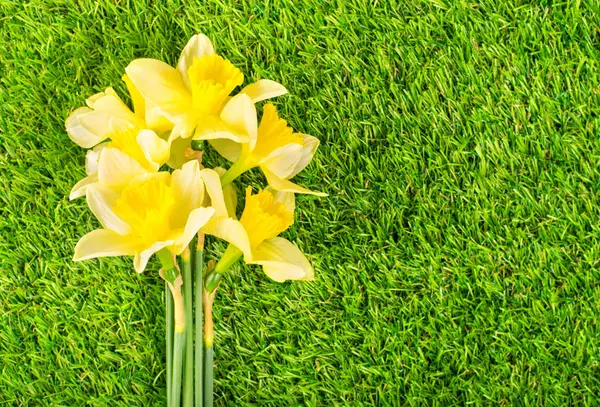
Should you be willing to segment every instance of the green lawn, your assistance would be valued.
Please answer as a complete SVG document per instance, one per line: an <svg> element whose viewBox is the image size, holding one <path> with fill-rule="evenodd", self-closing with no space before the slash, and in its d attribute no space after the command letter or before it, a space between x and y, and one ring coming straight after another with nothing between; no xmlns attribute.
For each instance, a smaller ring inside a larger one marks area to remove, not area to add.
<svg viewBox="0 0 600 407"><path fill-rule="evenodd" d="M165 400L163 287L155 260L142 276L135 274L130 259L117 258L71 263L77 238L99 226L82 200L68 201L70 187L84 175L84 151L68 140L63 120L91 94L111 86L124 93L120 78L130 59L151 56L173 64L190 36L200 31L211 37L217 51L245 71L247 83L260 78L278 80L291 91L274 102L293 126L322 140L315 161L295 180L304 186L329 193L329 198L299 197L295 225L283 235L309 253L317 274L316 282L273 283L257 268L236 266L218 290L216 310L216 406L273 406L528 405L537 406L596 405L600 387L600 7L597 1L411 1L263 2L219 1L185 6L179 0L102 2L40 1L0 0L0 406L164 406ZM241 177L244 183L265 184L257 170ZM225 163L214 153L207 154L209 165ZM218 257L225 245L215 242L211 256Z"/></svg>

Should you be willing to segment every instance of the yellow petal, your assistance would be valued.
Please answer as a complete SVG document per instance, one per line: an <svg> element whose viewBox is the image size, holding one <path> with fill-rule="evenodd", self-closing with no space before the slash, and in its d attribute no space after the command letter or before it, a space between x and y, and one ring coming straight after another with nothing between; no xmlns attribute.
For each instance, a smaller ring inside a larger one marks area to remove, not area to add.
<svg viewBox="0 0 600 407"><path fill-rule="evenodd" d="M289 143L272 151L268 156L260 161L259 164L261 168L266 169L270 172L275 174L279 177L285 179L291 174L302 157L302 145L294 143Z"/></svg>
<svg viewBox="0 0 600 407"><path fill-rule="evenodd" d="M296 165L294 169L287 178L290 179L292 178L305 168L311 161L320 143L318 139L312 136L303 134L304 144L302 150L301 158Z"/></svg>
<svg viewBox="0 0 600 407"><path fill-rule="evenodd" d="M113 209L119 197L119 193L115 190L97 183L87 187L86 194L87 203L93 213L104 228L111 230L123 236L128 235L131 231L131 227L116 214Z"/></svg>
<svg viewBox="0 0 600 407"><path fill-rule="evenodd" d="M155 132L151 130L141 130L137 136L137 140L147 160L156 165L156 170L169 159L169 144L164 140L157 136Z"/></svg>
<svg viewBox="0 0 600 407"><path fill-rule="evenodd" d="M89 130L81 124L80 119L94 111L92 109L85 107L81 107L72 112L66 120L65 124L67 133L71 140L83 148L91 148L107 138L106 132L100 136Z"/></svg>
<svg viewBox="0 0 600 407"><path fill-rule="evenodd" d="M294 213L295 209L295 194L292 192L284 192L275 190L270 187L265 188L265 190L271 193L274 197L275 201L283 204L289 212Z"/></svg>
<svg viewBox="0 0 600 407"><path fill-rule="evenodd" d="M139 175L146 174L147 170L137 161L117 148L104 148L100 156L98 166L98 176L99 182L105 185L117 188L125 186L130 180Z"/></svg>
<svg viewBox="0 0 600 407"><path fill-rule="evenodd" d="M122 75L122 79L125 83L131 97L134 109L134 112L140 119L145 120L146 112L146 108L144 98L140 92L128 76L127 74Z"/></svg>
<svg viewBox="0 0 600 407"><path fill-rule="evenodd" d="M287 280L314 280L314 270L302 252L297 247L287 240L280 237L276 237L265 241L256 248L253 253L253 258L250 264L258 264L263 266L263 270L269 277L275 281L280 282Z"/></svg>
<svg viewBox="0 0 600 407"><path fill-rule="evenodd" d="M154 242L151 246L142 251L135 254L134 263L134 269L139 273L143 272L151 256L165 247L170 247L173 243L172 239L167 241Z"/></svg>
<svg viewBox="0 0 600 407"><path fill-rule="evenodd" d="M253 149L256 143L257 133L257 116L256 109L250 97L244 94L238 94L229 100L221 112L220 117L227 126L234 132L248 136L249 139L250 149ZM231 140L242 142L237 140L233 139Z"/></svg>
<svg viewBox="0 0 600 407"><path fill-rule="evenodd" d="M252 255L249 238L247 232L239 221L233 218L221 217L213 217L206 225L202 227L201 231L206 234L212 235L218 238L222 239L235 246L243 253L247 261L252 260Z"/></svg>
<svg viewBox="0 0 600 407"><path fill-rule="evenodd" d="M184 164L182 168L173 172L171 179L171 188L177 207L177 209L172 213L171 222L174 228L183 228L188 220L188 217L192 210L198 208L202 205L204 198L204 185L200 173L200 166L198 160L193 160Z"/></svg>
<svg viewBox="0 0 600 407"><path fill-rule="evenodd" d="M193 65L194 59L206 55L210 55L214 53L214 48L209 38L203 34L196 34L188 41L181 54L177 66L177 68L187 88L191 90L188 74L189 68Z"/></svg>
<svg viewBox="0 0 600 407"><path fill-rule="evenodd" d="M77 183L75 185L70 192L69 199L72 200L86 195L86 191L88 186L94 184L98 182L98 174L94 174L84 178Z"/></svg>
<svg viewBox="0 0 600 407"><path fill-rule="evenodd" d="M215 212L214 208L208 207L201 207L196 209L195 209L190 213L184 229L181 235L176 238L174 243L170 249L174 254L178 255L182 253L185 248L202 227L208 222Z"/></svg>
<svg viewBox="0 0 600 407"><path fill-rule="evenodd" d="M174 68L163 62L152 59L136 59L130 63L126 69L126 73L145 99L150 101L160 108L160 109L171 122L180 126L181 133L185 135L190 135L195 125L195 120L192 108L192 97L185 85L179 72Z"/></svg>
<svg viewBox="0 0 600 407"><path fill-rule="evenodd" d="M222 156L228 160L233 162L237 160L240 156L242 149L241 144L228 139L214 139L208 141L214 149Z"/></svg>
<svg viewBox="0 0 600 407"><path fill-rule="evenodd" d="M250 136L237 130L223 121L221 118L215 117L208 117L198 124L193 137L196 140L205 140L228 139L238 143L248 143L250 140Z"/></svg>
<svg viewBox="0 0 600 407"><path fill-rule="evenodd" d="M215 215L221 217L228 217L227 208L225 202L219 174L215 171L210 169L204 169L200 171L200 175L204 183L207 192L210 197L210 206L215 209Z"/></svg>
<svg viewBox="0 0 600 407"><path fill-rule="evenodd" d="M110 230L102 229L97 229L83 236L76 245L73 261L80 261L93 258L113 256L134 255L136 246L133 240L127 237L122 236Z"/></svg>
<svg viewBox="0 0 600 407"><path fill-rule="evenodd" d="M327 196L326 193L312 191L297 185L288 180L280 178L276 175L263 168L263 172L265 175L270 186L274 189L278 191L285 192L291 192L295 193L308 194L318 196Z"/></svg>
<svg viewBox="0 0 600 407"><path fill-rule="evenodd" d="M287 89L280 84L274 81L270 80L263 79L258 81L243 88L240 93L246 94L252 99L253 103L256 103L263 100L283 95L288 93Z"/></svg>

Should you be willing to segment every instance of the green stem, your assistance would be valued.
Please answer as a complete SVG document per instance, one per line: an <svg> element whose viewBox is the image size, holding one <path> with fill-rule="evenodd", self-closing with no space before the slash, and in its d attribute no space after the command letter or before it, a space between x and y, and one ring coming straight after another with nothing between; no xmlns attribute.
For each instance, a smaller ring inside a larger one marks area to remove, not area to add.
<svg viewBox="0 0 600 407"><path fill-rule="evenodd" d="M182 369L182 359L185 343L185 329L179 333L176 329L174 336L174 344L173 367L173 383L172 381L173 393L172 398L171 407L180 407L181 393Z"/></svg>
<svg viewBox="0 0 600 407"><path fill-rule="evenodd" d="M208 293L212 293L216 288L224 274L242 255L242 252L235 246L230 244L212 272L207 272L204 283L205 289Z"/></svg>
<svg viewBox="0 0 600 407"><path fill-rule="evenodd" d="M192 289L193 285L191 256L190 249L186 248L182 254L183 266L183 279L185 315L185 347L183 401L183 407L193 407L194 373L194 353L193 338L194 332L192 328L193 324L193 314Z"/></svg>
<svg viewBox="0 0 600 407"><path fill-rule="evenodd" d="M221 178L221 183L223 187L234 181L238 177L243 173L254 166L246 162L247 160L240 158L233 164Z"/></svg>
<svg viewBox="0 0 600 407"><path fill-rule="evenodd" d="M202 331L203 323L203 306L202 302L203 282L203 257L204 235L199 232L197 247L195 253L195 268L194 266L195 275L195 347L195 407L203 407L203 335Z"/></svg>
<svg viewBox="0 0 600 407"><path fill-rule="evenodd" d="M173 345L173 298L167 282L165 280L166 316L166 374L167 396L167 405L171 405L172 389L172 367Z"/></svg>
<svg viewBox="0 0 600 407"><path fill-rule="evenodd" d="M215 290L208 294L206 290L203 292L204 310L204 315L205 319L204 324L204 407L213 407L213 382L214 378L213 373L213 343L214 335L212 315L212 307L215 294Z"/></svg>

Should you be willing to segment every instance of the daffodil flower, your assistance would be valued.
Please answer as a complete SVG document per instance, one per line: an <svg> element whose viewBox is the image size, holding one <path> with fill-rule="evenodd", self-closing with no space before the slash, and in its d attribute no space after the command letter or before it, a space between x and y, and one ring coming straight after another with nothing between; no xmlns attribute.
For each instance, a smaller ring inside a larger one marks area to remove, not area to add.
<svg viewBox="0 0 600 407"><path fill-rule="evenodd" d="M304 255L297 247L287 240L277 236L293 224L293 193L273 192L269 190L261 190L256 194L252 196L252 188L248 187L246 191L246 201L245 208L239 222L246 232L248 239L249 252L244 253L240 248L240 243L231 241L227 249L213 271L214 275L221 275L226 272L233 263L243 256L245 263L261 265L266 275L275 281L280 282L287 280L314 280L314 270ZM207 281L207 291L211 289L213 284Z"/></svg>
<svg viewBox="0 0 600 407"><path fill-rule="evenodd" d="M204 139L225 138L239 142L247 142L250 137L249 133L255 131L256 118L253 114L253 103L288 93L282 85L270 80L262 80L247 86L236 96L230 97L231 92L243 83L244 75L231 62L216 54L210 40L204 34L197 34L191 38L183 50L176 68L156 59L137 59L131 62L126 69L127 77L139 91L143 99L152 103L175 125L173 133L182 138L187 139L193 134Z"/></svg>
<svg viewBox="0 0 600 407"><path fill-rule="evenodd" d="M315 192L299 186L289 181L310 163L319 145L319 140L312 136L294 132L292 128L288 126L286 121L278 116L275 106L268 102L264 107L263 115L255 137L244 143L237 143L229 139L211 140L213 146L224 158L235 162L222 179L223 185L227 185L245 171L258 166L265 175L270 186L277 191L310 194L321 196L326 196L326 194Z"/></svg>
<svg viewBox="0 0 600 407"><path fill-rule="evenodd" d="M180 169L172 173L160 172L143 174L133 178L120 192L101 183L88 186L86 193L88 205L104 228L89 233L81 238L75 248L74 260L77 261L106 256L134 255L134 267L137 272L143 272L151 255L165 248L175 255L180 255L200 228L209 222L216 210L211 207L204 207L204 186L198 161L193 160L187 163ZM103 154L109 149L104 149Z"/></svg>

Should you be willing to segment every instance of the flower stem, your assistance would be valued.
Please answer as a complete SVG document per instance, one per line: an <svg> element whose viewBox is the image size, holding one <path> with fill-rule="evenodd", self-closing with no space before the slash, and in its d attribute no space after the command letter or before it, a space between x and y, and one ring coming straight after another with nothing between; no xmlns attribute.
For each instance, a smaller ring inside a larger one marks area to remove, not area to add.
<svg viewBox="0 0 600 407"><path fill-rule="evenodd" d="M183 407L193 407L194 373L194 349L193 338L194 332L192 328L193 324L193 314L192 289L193 285L192 272L191 253L189 247L184 250L181 256L183 263L183 273L184 303L185 311L184 315L185 321L185 346L183 400Z"/></svg>
<svg viewBox="0 0 600 407"><path fill-rule="evenodd" d="M254 166L246 162L245 158L240 158L233 164L221 178L221 183L223 187L234 181L238 177L243 173Z"/></svg>
<svg viewBox="0 0 600 407"><path fill-rule="evenodd" d="M194 269L195 273L195 349L195 407L203 407L203 337L202 333L203 321L203 306L202 302L203 282L203 262L204 234L198 232L198 238L194 261L195 265Z"/></svg>
<svg viewBox="0 0 600 407"><path fill-rule="evenodd" d="M204 325L204 407L213 407L213 342L214 336L212 314L212 307L215 294L215 290L208 294L205 290L203 293L205 322Z"/></svg>
<svg viewBox="0 0 600 407"><path fill-rule="evenodd" d="M171 405L172 389L172 367L173 345L173 299L167 282L165 280L166 322L166 375L167 397L167 405Z"/></svg>
<svg viewBox="0 0 600 407"><path fill-rule="evenodd" d="M184 298L181 292L182 280L180 273L173 283L168 283L173 297L174 313L174 339L172 363L172 389L170 407L180 407L182 376L182 361L185 342L185 333Z"/></svg>

